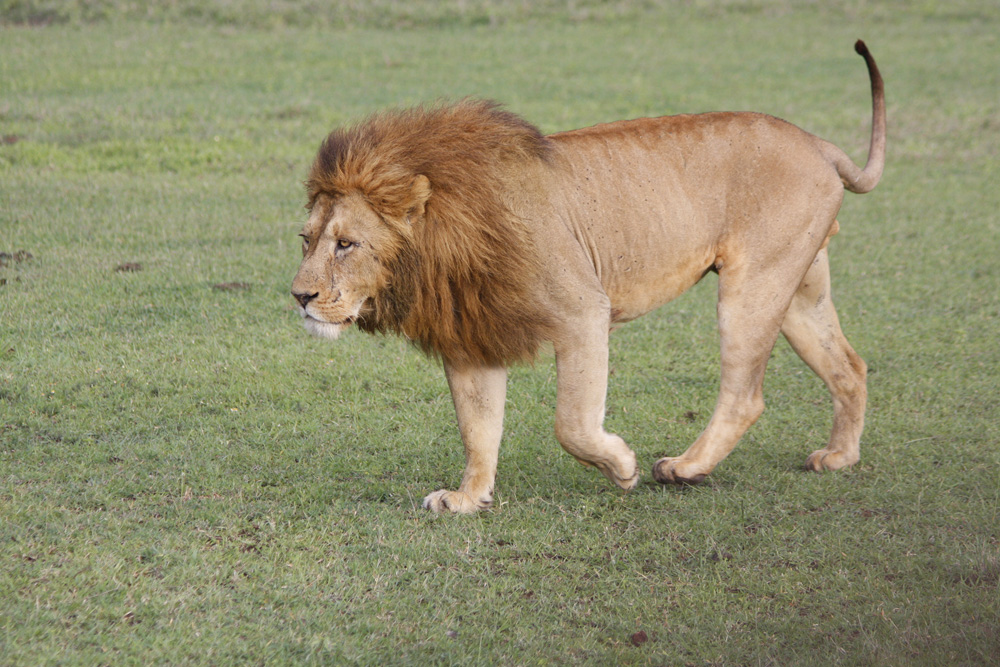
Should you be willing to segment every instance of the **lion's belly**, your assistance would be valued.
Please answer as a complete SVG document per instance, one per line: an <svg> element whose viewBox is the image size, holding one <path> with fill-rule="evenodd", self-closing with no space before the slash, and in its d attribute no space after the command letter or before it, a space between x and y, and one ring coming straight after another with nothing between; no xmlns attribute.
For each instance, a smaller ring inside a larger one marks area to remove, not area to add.
<svg viewBox="0 0 1000 667"><path fill-rule="evenodd" d="M620 253L601 267L601 278L605 291L611 302L611 318L613 323L626 322L637 318L674 299L698 282L712 265L716 255L713 249L706 247L680 257L669 257L662 253L658 256L652 252Z"/></svg>
<svg viewBox="0 0 1000 667"><path fill-rule="evenodd" d="M610 301L612 322L625 322L641 316L679 296L702 278L716 262L720 235L717 221L722 217L716 210L696 204L675 184L664 178L655 189L655 193L636 191L621 183L611 191L592 186L591 193L602 206L569 208L566 224Z"/></svg>

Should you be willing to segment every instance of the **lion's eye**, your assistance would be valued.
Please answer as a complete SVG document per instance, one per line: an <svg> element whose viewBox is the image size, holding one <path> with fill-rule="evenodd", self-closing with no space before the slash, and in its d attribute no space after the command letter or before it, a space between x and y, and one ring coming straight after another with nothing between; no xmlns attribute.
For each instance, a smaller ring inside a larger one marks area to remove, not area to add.
<svg viewBox="0 0 1000 667"><path fill-rule="evenodd" d="M353 247L354 243L348 240L344 239L339 239L337 242L337 248L340 249L345 250Z"/></svg>
<svg viewBox="0 0 1000 667"><path fill-rule="evenodd" d="M309 239L307 235L303 233L298 236L302 238L303 250L303 251L307 250L309 246Z"/></svg>

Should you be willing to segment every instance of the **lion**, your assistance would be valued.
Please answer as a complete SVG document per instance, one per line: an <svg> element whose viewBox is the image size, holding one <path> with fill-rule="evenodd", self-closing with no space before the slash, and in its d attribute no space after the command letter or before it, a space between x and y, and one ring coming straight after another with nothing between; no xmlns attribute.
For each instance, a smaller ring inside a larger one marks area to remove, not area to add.
<svg viewBox="0 0 1000 667"><path fill-rule="evenodd" d="M829 444L807 456L807 470L837 470L857 463L866 402L866 365L843 336L832 300L827 243L840 227L837 218L845 190L865 194L878 184L885 164L886 116L882 77L870 52L860 39L854 47L867 63L873 99L869 157L862 170L838 147L773 116L748 112L722 112L620 121L548 135L493 101L473 99L375 114L352 126L333 131L322 143L308 176L308 218L301 235L303 259L291 287L307 331L331 340L353 323L366 332L398 332L443 363L467 462L458 490L441 489L425 496L423 506L435 512L471 513L492 506L509 365L532 360L543 342L552 343L557 371L556 439L569 454L629 491L640 479L635 455L622 438L604 430L610 330L672 300L712 271L718 275L718 323L721 347L721 381L716 407L704 431L682 455L657 460L651 474L660 483L697 484L715 469L763 412L762 380L779 331L829 389L835 410Z"/></svg>

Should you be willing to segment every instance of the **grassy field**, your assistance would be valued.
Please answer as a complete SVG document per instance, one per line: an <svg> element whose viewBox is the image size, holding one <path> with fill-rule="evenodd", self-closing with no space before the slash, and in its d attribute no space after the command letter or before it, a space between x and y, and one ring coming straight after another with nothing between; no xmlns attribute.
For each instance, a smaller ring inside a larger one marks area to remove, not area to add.
<svg viewBox="0 0 1000 667"><path fill-rule="evenodd" d="M0 0L0 453L0 663L7 665L291 664L974 665L1000 661L1000 98L1000 10L986 2L843 2L832 8L804 0L579 2L334 3L314 17L318 2L57 2ZM730 457L697 489L660 488L647 473L656 457L683 452L711 415L719 375L713 279L613 336L608 425L632 444L647 475L628 496L563 453L553 436L554 370L550 355L512 373L495 509L472 517L436 517L419 508L424 493L460 482L462 450L442 370L400 340L351 332L334 345L308 337L287 292L298 261L305 174L320 141L332 127L381 107L472 95L495 97L550 132L624 117L719 109L752 109L777 114L866 158L870 101L865 65L850 47L859 36L868 42L887 78L890 159L881 185L866 197L848 195L831 249L837 302L846 334L871 367L868 421L859 466L842 474L808 475L798 466L827 436L832 411L824 388L783 341L775 349L764 387L769 408Z"/></svg>

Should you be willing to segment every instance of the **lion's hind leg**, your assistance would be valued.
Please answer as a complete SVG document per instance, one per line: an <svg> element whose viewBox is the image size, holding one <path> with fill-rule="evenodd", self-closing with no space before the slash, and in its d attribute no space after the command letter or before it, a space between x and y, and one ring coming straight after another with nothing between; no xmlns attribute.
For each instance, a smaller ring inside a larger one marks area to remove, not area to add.
<svg viewBox="0 0 1000 667"><path fill-rule="evenodd" d="M653 466L653 477L660 483L693 484L701 482L733 449L747 429L757 420L764 410L763 379L772 348L777 339L786 310L801 276L807 271L808 261L797 258L811 256L806 249L793 249L788 253L771 255L768 262L748 255L730 257L719 272L718 324L721 344L720 357L721 367L720 389L715 409L707 427L681 456L660 458ZM761 265L769 266L769 270L760 270Z"/></svg>
<svg viewBox="0 0 1000 667"><path fill-rule="evenodd" d="M831 394L834 406L833 430L827 446L812 453L806 461L805 468L817 471L837 469L855 464L860 458L859 442L863 426L866 401L866 365L852 348L844 336L831 298L828 254L824 247L818 254L794 296L782 326L782 332L795 351L825 383Z"/></svg>
<svg viewBox="0 0 1000 667"><path fill-rule="evenodd" d="M764 410L762 385L767 362L779 329L779 321L775 315L753 308L753 304L734 304L730 302L720 302L719 311L721 347L721 385L716 405L708 425L691 446L680 457L663 457L653 465L653 476L659 483L686 484L699 484L733 449L747 429L757 420Z"/></svg>

